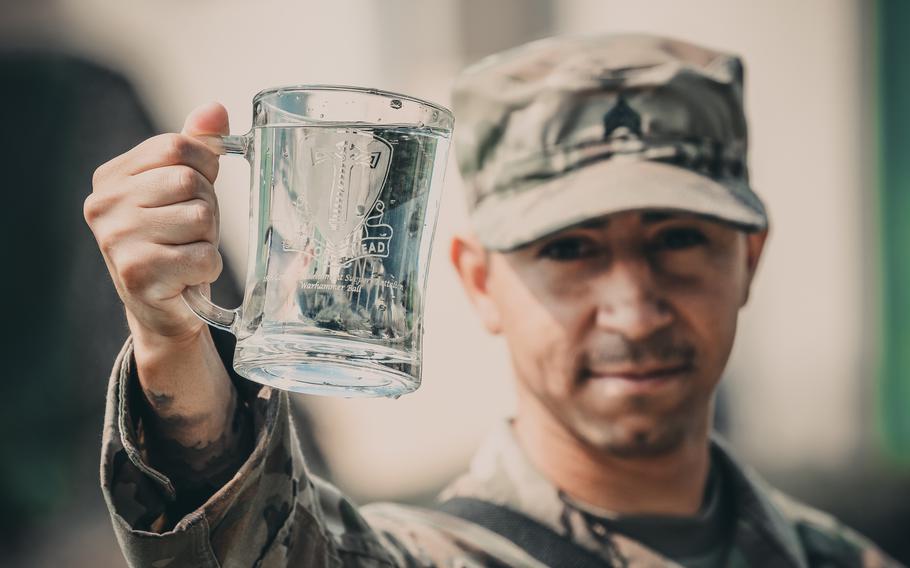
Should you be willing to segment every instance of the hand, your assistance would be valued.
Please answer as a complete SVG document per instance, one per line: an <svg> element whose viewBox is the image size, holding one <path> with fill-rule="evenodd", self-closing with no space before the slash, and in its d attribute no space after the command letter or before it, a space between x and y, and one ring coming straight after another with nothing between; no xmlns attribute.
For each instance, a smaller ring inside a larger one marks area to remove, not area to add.
<svg viewBox="0 0 910 568"><path fill-rule="evenodd" d="M227 112L220 104L213 103L196 109L187 117L182 133L156 136L100 166L93 176L93 193L85 200L84 215L98 243L116 288L126 307L128 322L135 341L155 345L185 342L198 336L206 327L184 304L181 294L187 286L213 282L222 271L222 259L217 249L219 230L218 205L213 185L220 167L217 153L204 142L204 135L229 133Z"/></svg>

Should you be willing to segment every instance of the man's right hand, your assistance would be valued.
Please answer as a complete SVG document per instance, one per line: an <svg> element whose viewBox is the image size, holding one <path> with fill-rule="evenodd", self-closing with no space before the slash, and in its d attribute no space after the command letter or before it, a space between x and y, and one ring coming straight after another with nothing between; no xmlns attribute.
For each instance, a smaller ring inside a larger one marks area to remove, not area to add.
<svg viewBox="0 0 910 568"><path fill-rule="evenodd" d="M210 471L213 463L236 464L249 450L249 436L233 427L238 403L237 394L205 324L184 304L181 294L187 286L211 283L221 273L222 261L217 249L219 217L213 184L218 172L218 154L203 141L208 136L228 133L227 113L221 105L211 104L198 108L188 116L182 133L156 136L97 168L93 181L94 191L85 201L84 215L97 240L117 290L124 303L133 340L133 351L139 382L155 417L147 426L148 439L159 449L152 457L166 471L191 483L223 475L225 471Z"/></svg>
<svg viewBox="0 0 910 568"><path fill-rule="evenodd" d="M95 172L92 193L85 202L84 215L96 238L117 290L126 307L130 327L135 342L153 347L184 342L200 334L206 327L184 304L180 293L188 286L209 283L216 279L223 266L218 249L218 207L213 185L219 169L218 155L197 136L227 133L227 113L220 105L213 104L198 108L188 117L182 133L156 136L102 165Z"/></svg>

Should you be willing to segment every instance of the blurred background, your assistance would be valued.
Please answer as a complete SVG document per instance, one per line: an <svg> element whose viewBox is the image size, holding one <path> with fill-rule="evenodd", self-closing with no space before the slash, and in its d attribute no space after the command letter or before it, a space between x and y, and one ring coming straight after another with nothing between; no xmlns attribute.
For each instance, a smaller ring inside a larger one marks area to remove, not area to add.
<svg viewBox="0 0 910 568"><path fill-rule="evenodd" d="M4 343L5 378L0 387L0 566L123 567L97 483L101 421L108 371L126 332L122 311L81 211L96 166L157 132L178 131L191 108L211 100L221 101L230 112L234 134L250 129L252 95L265 87L303 83L351 84L399 91L449 105L451 81L461 67L491 53L548 35L638 31L670 35L739 54L745 59L753 183L771 210L772 234L725 378L717 424L740 455L781 488L840 517L905 562L910 562L910 330L910 178L910 36L910 4L902 0L638 0L349 0L338 2L174 0L0 0L0 154L7 177L3 218L9 310ZM427 289L424 385L399 401L295 397L295 403L332 479L360 503L378 500L425 501L463 469L485 432L512 411L511 380L504 344L482 331L447 262L450 236L467 226L456 167L450 162ZM217 187L222 209L222 244L229 265L215 298L233 306L246 261L249 167L241 160L224 159Z"/></svg>

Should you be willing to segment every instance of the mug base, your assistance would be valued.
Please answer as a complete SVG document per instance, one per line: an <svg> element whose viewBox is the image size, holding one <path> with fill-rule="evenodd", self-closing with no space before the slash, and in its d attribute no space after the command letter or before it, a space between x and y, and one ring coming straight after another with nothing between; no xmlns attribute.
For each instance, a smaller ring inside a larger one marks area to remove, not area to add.
<svg viewBox="0 0 910 568"><path fill-rule="evenodd" d="M234 359L234 368L241 376L265 385L299 393L348 397L386 397L395 398L416 390L420 383L418 361L404 357L406 353L390 347L347 338L302 336L289 337L285 336L283 342L272 336L269 341L258 341L251 345L249 339L239 344Z"/></svg>

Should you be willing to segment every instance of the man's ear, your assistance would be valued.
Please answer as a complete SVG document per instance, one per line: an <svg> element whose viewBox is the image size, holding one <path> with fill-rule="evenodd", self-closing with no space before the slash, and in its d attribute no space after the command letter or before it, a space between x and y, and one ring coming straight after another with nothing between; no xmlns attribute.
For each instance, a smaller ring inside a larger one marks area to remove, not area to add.
<svg viewBox="0 0 910 568"><path fill-rule="evenodd" d="M484 325L490 333L497 334L501 332L501 319L499 311L489 292L488 283L490 272L491 253L486 250L475 237L467 235L456 235L452 241L450 251L450 259L459 277L468 297L474 306Z"/></svg>
<svg viewBox="0 0 910 568"><path fill-rule="evenodd" d="M769 233L768 228L762 231L746 233L746 253L747 271L744 294L742 303L743 307L748 301L753 280Z"/></svg>

